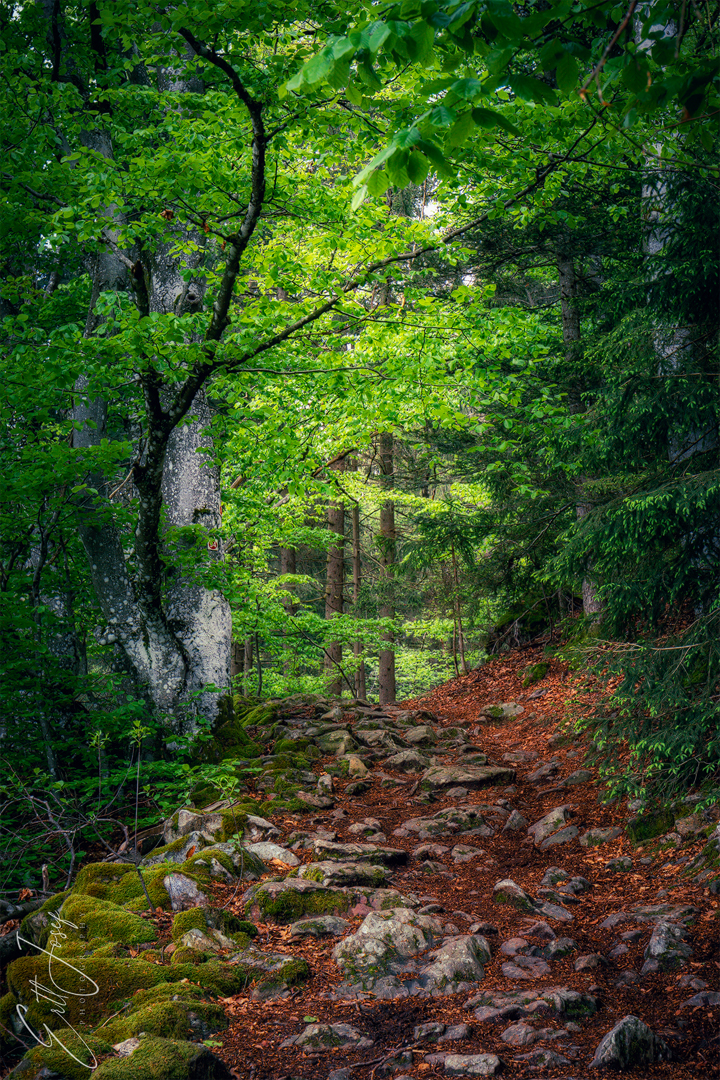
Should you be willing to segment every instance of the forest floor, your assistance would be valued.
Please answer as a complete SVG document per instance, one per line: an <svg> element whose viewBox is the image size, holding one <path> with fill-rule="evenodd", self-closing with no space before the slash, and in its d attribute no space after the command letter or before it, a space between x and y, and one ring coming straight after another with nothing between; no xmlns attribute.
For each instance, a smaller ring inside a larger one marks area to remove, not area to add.
<svg viewBox="0 0 720 1080"><path fill-rule="evenodd" d="M593 768L586 766L584 739L557 737L570 710L589 705L597 692L584 672L568 673L566 666L553 661L544 680L523 689L521 675L542 654L518 648L404 706L432 711L438 732L458 725L493 764L511 763L517 771L516 783L450 797L439 792L431 805L417 801L418 776L395 772L381 761L370 773L366 793L346 795L347 780L334 780L334 807L300 819L281 815L274 820L284 844L299 827L336 842L378 839L412 854L407 866L391 872L390 885L404 894L414 894L430 913L460 934L484 934L493 951L480 982L458 993L380 997L372 993L351 993L332 954L338 937L292 938L289 926L260 921L259 946L306 959L311 978L281 1000L256 1001L250 992L224 1001L231 1027L215 1037L216 1052L240 1080L332 1077L337 1080L493 1074L493 1064L462 1062L477 1054L498 1055L505 1076L543 1076L577 1080L604 1072L589 1066L599 1042L619 1020L630 1014L641 1018L669 1047L673 1060L629 1069L622 1075L693 1080L720 1076L720 975L718 900L695 874L683 876L707 842L707 835L633 845L623 829L632 814L624 803L604 804ZM452 807L504 803L524 817L524 826L481 838L459 832L434 838L435 850L418 855L418 835L395 836L405 821ZM535 899L551 866L588 881L585 892L560 891L549 897L572 916L569 922L499 904L492 899L495 883L508 877ZM581 847L577 832L541 851L526 829L559 805L565 807L566 824L580 830L618 826L623 834L597 847ZM521 991L528 1000L559 986L594 997L598 1011L571 1021L544 1008L512 1011L501 999ZM641 972L651 933L663 916L685 936L685 953L675 970ZM365 1048L280 1045L313 1024L346 1024L369 1040ZM519 702L526 711L501 725L477 724L483 708L498 702ZM544 963L516 958L542 954L550 936L571 938L575 948ZM214 899L243 915L238 890L221 886ZM456 861L452 847L464 842L482 849L465 862ZM350 932L357 930L370 909L361 905L346 915ZM374 819L375 837L347 831L366 819ZM435 765L458 763L458 752L434 756ZM592 774L583 782L562 783L583 767ZM314 856L296 843L295 852L304 863ZM546 776L532 778L539 766L550 763ZM433 1021L440 1026L423 1033L416 1029ZM318 775L334 758L316 762ZM435 1043L444 1026L449 1039Z"/></svg>

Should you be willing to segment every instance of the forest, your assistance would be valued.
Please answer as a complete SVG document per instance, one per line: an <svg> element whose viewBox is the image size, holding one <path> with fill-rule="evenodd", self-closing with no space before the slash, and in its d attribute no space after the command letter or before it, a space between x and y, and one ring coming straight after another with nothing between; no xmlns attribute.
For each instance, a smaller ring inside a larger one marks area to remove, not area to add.
<svg viewBox="0 0 720 1080"><path fill-rule="evenodd" d="M497 765L482 718L516 722L534 698L592 771L594 803L585 824L615 826L627 809L666 824L650 836L685 838L679 821L703 818L693 836L712 846L720 781L720 25L720 4L707 0L315 0L180 0L169 6L147 0L0 0L1 33L0 384L0 964L9 963L0 999L1 1064L19 1078L86 1076L88 1052L105 1080L312 1077L328 1063L252 1064L241 1048L213 1053L218 1004L242 993L187 934L253 950L262 904L192 922L212 884L233 885L298 866L304 842L276 844L284 824L360 796L377 744L355 736L372 718L392 726L390 771L412 774L403 803L432 801L436 734L408 736L442 720L466 727L477 770ZM35 997L28 1013L22 987L58 918L97 942L72 954L109 965L153 947L144 908L178 947L168 968L194 986L193 964L210 972L198 995L171 1008L157 981L136 984L145 1010L165 1010L158 1027L107 1021L128 997L106 996L87 1033L76 1017L69 1043ZM550 752L553 737L524 727L504 758ZM178 862L201 902L175 898L167 866ZM261 962L240 951L245 981L266 1001ZM403 1071L359 1058L337 1080ZM452 713L453 689L476 693L474 711ZM214 837L217 873L193 864ZM613 1068L668 1061L653 1032L652 1055ZM117 1051L140 1031L158 1046ZM690 957L681 919L672 957ZM301 993L288 975L278 1001ZM100 932L94 897L114 928ZM196 1049L162 1053L169 1038Z"/></svg>

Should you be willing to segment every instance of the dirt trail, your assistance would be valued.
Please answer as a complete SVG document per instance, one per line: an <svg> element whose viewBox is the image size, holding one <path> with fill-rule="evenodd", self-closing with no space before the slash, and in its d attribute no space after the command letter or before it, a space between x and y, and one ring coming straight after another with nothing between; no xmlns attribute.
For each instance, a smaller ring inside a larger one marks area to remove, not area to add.
<svg viewBox="0 0 720 1080"><path fill-rule="evenodd" d="M403 707L432 711L440 747L418 749L437 766L477 765L467 741L492 763L516 769L515 783L457 793L440 788L428 802L418 773L393 768L391 748L374 762L363 794L347 779L334 779L333 805L309 817L278 815L272 822L305 865L319 855L292 835L300 830L330 843L369 842L409 853L408 865L388 871L390 887L418 899L414 909L443 924L440 943L465 935L482 935L492 955L482 961L482 977L455 992L420 991L416 967L396 967L388 996L371 981L354 985L333 954L340 936L292 938L289 920L260 919L259 946L306 959L312 977L280 1000L254 1001L250 991L224 1002L232 1026L216 1037L216 1052L241 1080L324 1078L422 1077L494 1074L491 1058L468 1064L475 1055L498 1055L505 1076L578 1078L603 1075L589 1064L603 1037L627 1014L641 1018L664 1043L674 1059L627 1069L623 1076L683 1080L720 1076L720 993L720 967L718 899L696 873L682 876L708 842L707 831L674 844L633 846L623 830L631 814L625 805L602 805L593 769L586 778L583 741L557 738L570 699L580 706L593 698L585 676L567 674L557 663L537 685L523 689L520 674L540 655L520 649ZM491 828L458 828L433 836L395 833L412 819L435 817L445 809L483 807ZM358 1047L340 1033L341 1046L280 1045L313 1025L347 1024L365 1040ZM533 909L521 910L493 899L494 886L509 878L532 899ZM554 1009L538 996L557 988L575 991L596 1008ZM525 711L501 725L478 721L482 709L499 702L517 702ZM556 808L564 808L548 835L562 840L541 849L527 830ZM623 828L621 835L595 847L581 847L580 837L590 829ZM345 939L366 923L372 908L360 902L346 913ZM219 886L215 900L241 913L241 891ZM455 726L463 731L450 750L443 734ZM515 829L505 827L513 810L526 820ZM331 754L315 764L318 776L337 758ZM675 936L669 945L658 938L658 923ZM507 997L525 995L515 1012ZM652 947L660 960L647 966ZM375 819L361 835L364 819ZM410 990L401 996L397 980ZM570 938L567 948L552 943ZM545 876L550 867L565 872Z"/></svg>

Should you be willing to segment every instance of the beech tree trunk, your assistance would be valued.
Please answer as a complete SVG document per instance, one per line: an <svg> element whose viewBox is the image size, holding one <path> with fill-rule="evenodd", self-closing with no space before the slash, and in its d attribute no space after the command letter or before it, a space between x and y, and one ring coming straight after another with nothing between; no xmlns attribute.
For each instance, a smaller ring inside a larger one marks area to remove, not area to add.
<svg viewBox="0 0 720 1080"><path fill-rule="evenodd" d="M577 282L574 257L561 247L558 251L557 262L560 291L563 338L567 363L572 368L578 368L580 357L580 341L581 337ZM596 584L589 575L582 582L583 610L585 616L595 619L602 613L603 606L598 597ZM583 412L584 408L582 397L582 382L578 377L571 385L568 397L570 412L577 415ZM577 521L581 521L591 511L591 505L587 498L585 486L581 478L578 485L576 508Z"/></svg>
<svg viewBox="0 0 720 1080"><path fill-rule="evenodd" d="M362 581L360 526L360 512L359 503L355 502L351 510L352 524L353 559L353 602L356 607L358 605ZM366 679L365 662L362 655L363 651L361 642L355 641L353 645L353 652L356 660L355 687L356 697L366 699Z"/></svg>
<svg viewBox="0 0 720 1080"><path fill-rule="evenodd" d="M382 504L380 514L380 552L382 600L379 611L380 617L387 618L395 618L394 580L396 552L395 502L388 498ZM396 686L394 637L391 631L383 635L383 639L389 646L379 651L379 696L380 704L394 703L396 696ZM379 450L382 488L392 491L394 476L393 453L394 441L392 433L384 433L379 436Z"/></svg>
<svg viewBox="0 0 720 1080"><path fill-rule="evenodd" d="M325 618L329 620L343 613L344 603L345 512L344 501L334 501L329 504L327 510L327 527L337 538L328 550L325 597ZM334 696L341 696L343 683L341 670L342 660L342 643L333 642L326 646L324 665L328 680L328 692ZM331 467L338 471L344 471L346 461L342 459Z"/></svg>

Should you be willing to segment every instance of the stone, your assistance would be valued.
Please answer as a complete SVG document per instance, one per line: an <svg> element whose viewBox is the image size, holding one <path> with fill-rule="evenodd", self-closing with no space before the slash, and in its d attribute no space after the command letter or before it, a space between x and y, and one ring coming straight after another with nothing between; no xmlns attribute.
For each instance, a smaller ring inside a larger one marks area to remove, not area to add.
<svg viewBox="0 0 720 1080"><path fill-rule="evenodd" d="M371 863L393 868L405 865L409 860L408 853L402 849L383 847L375 844L349 843L340 843L319 839L313 843L314 857L320 861L332 860Z"/></svg>
<svg viewBox="0 0 720 1080"><path fill-rule="evenodd" d="M610 859L605 865L606 870L617 873L632 871L633 865L632 859L627 856L622 856L622 857Z"/></svg>
<svg viewBox="0 0 720 1080"><path fill-rule="evenodd" d="M217 930L209 930L205 932L197 928L192 928L180 937L178 945L194 949L201 952L212 952L217 953L223 949L237 949L237 944Z"/></svg>
<svg viewBox="0 0 720 1080"><path fill-rule="evenodd" d="M649 810L637 815L627 822L626 831L630 839L635 843L640 843L664 834L673 828L674 820L672 812L666 808L656 810Z"/></svg>
<svg viewBox="0 0 720 1080"><path fill-rule="evenodd" d="M500 947L500 952L504 955L513 957L519 953L528 951L531 947L526 939L520 937L514 937L502 943Z"/></svg>
<svg viewBox="0 0 720 1080"><path fill-rule="evenodd" d="M561 782L563 787L572 786L588 783L592 780L593 775L589 770L581 769L570 774Z"/></svg>
<svg viewBox="0 0 720 1080"><path fill-rule="evenodd" d="M373 1040L364 1035L351 1025L346 1023L323 1024L317 1023L310 1023L300 1034L290 1037L280 1044L280 1048L300 1047L306 1051L318 1051L329 1050L341 1047L355 1049L366 1049L374 1045Z"/></svg>
<svg viewBox="0 0 720 1080"><path fill-rule="evenodd" d="M512 832L521 830L527 826L527 821L519 811L513 810L507 820L503 828L503 832Z"/></svg>
<svg viewBox="0 0 720 1080"><path fill-rule="evenodd" d="M526 1022L521 1021L512 1025L503 1031L500 1036L503 1042L515 1047L521 1047L530 1045L543 1036L539 1032Z"/></svg>
<svg viewBox="0 0 720 1080"><path fill-rule="evenodd" d="M465 1023L458 1023L447 1028L447 1029L437 1041L440 1043L465 1040L469 1038L471 1033L469 1025Z"/></svg>
<svg viewBox="0 0 720 1080"><path fill-rule="evenodd" d="M513 961L502 964L501 969L504 976L512 980L534 980L550 973L551 969L548 963L540 957L516 955Z"/></svg>
<svg viewBox="0 0 720 1080"><path fill-rule="evenodd" d="M539 755L536 751L521 750L517 750L506 753L502 755L502 760L512 763L523 764L527 764L537 759Z"/></svg>
<svg viewBox="0 0 720 1080"><path fill-rule="evenodd" d="M292 867L296 867L300 865L301 861L295 854L288 849L270 841L263 841L255 843L250 843L246 845L246 849L261 859L265 862L269 862L274 859L278 860Z"/></svg>
<svg viewBox="0 0 720 1080"><path fill-rule="evenodd" d="M280 881L266 881L251 887L243 896L241 902L246 914L255 919L283 924L295 923L301 917L330 914L347 911L351 899L343 890L324 886L314 881L297 878Z"/></svg>
<svg viewBox="0 0 720 1080"><path fill-rule="evenodd" d="M564 957L577 950L577 945L574 940L567 937L560 937L550 942L543 950L543 955L550 961L556 960Z"/></svg>
<svg viewBox="0 0 720 1080"><path fill-rule="evenodd" d="M398 752L385 759L384 764L386 768L402 772L413 773L421 772L429 766L429 759L416 751L410 749Z"/></svg>
<svg viewBox="0 0 720 1080"><path fill-rule="evenodd" d="M483 708L479 715L478 719L482 721L499 722L516 718L524 713L524 707L514 702L506 702L508 703L491 704Z"/></svg>
<svg viewBox="0 0 720 1080"><path fill-rule="evenodd" d="M596 970L601 967L606 966L608 962L602 954L598 953L592 953L578 957L575 962L574 969L577 972L591 972Z"/></svg>
<svg viewBox="0 0 720 1080"><path fill-rule="evenodd" d="M545 901L537 905L536 909L538 913L543 915L547 918L562 922L568 922L573 921L573 916L566 908L559 904Z"/></svg>
<svg viewBox="0 0 720 1080"><path fill-rule="evenodd" d="M433 729L427 725L420 725L407 731L404 736L406 742L413 746L434 746L437 742L437 737Z"/></svg>
<svg viewBox="0 0 720 1080"><path fill-rule="evenodd" d="M580 845L585 848L590 848L598 846L616 839L622 835L622 828L614 827L588 829L580 838Z"/></svg>
<svg viewBox="0 0 720 1080"><path fill-rule="evenodd" d="M655 970L671 971L683 966L692 954L692 949L687 942L687 933L682 927L666 921L660 921L654 928L644 954L645 962L641 971L641 975Z"/></svg>
<svg viewBox="0 0 720 1080"><path fill-rule="evenodd" d="M348 765L348 775L351 777L360 779L365 777L369 774L369 770L363 761L357 755L349 754L346 758Z"/></svg>
<svg viewBox="0 0 720 1080"><path fill-rule="evenodd" d="M243 839L246 841L256 842L264 840L279 838L281 834L279 829L271 822L261 817L254 815L248 815L245 822L243 834Z"/></svg>
<svg viewBox="0 0 720 1080"><path fill-rule="evenodd" d="M475 790L498 785L512 784L516 777L515 769L492 766L454 765L456 766L435 766L426 770L421 779L421 785L427 790L440 790L457 786L462 786L470 790Z"/></svg>
<svg viewBox="0 0 720 1080"><path fill-rule="evenodd" d="M343 936L349 927L348 921L340 917L331 915L308 917L297 921L290 926L290 937L301 937Z"/></svg>
<svg viewBox="0 0 720 1080"><path fill-rule="evenodd" d="M546 921L538 921L530 924L523 932L527 937L534 937L542 941L553 941L556 937L555 933Z"/></svg>
<svg viewBox="0 0 720 1080"><path fill-rule="evenodd" d="M579 836L579 829L574 826L568 826L545 838L538 846L540 850L544 850L570 842Z"/></svg>
<svg viewBox="0 0 720 1080"><path fill-rule="evenodd" d="M691 998L683 1002L679 1007L680 1010L701 1008L705 1009L710 1008L720 1008L720 993L713 991L703 991L696 994Z"/></svg>
<svg viewBox="0 0 720 1080"><path fill-rule="evenodd" d="M590 1064L591 1069L603 1066L617 1070L626 1070L632 1068L641 1067L670 1059L670 1050L666 1043L661 1039L642 1021L634 1015L627 1015L616 1024L610 1032L606 1034L600 1043Z"/></svg>
<svg viewBox="0 0 720 1080"><path fill-rule="evenodd" d="M326 886L348 887L353 886L371 886L377 888L387 883L387 869L383 866L362 861L341 861L333 859L311 863L302 867L298 874L298 879L317 881Z"/></svg>
<svg viewBox="0 0 720 1080"><path fill-rule="evenodd" d="M446 1029L446 1024L435 1021L430 1021L417 1026L413 1029L413 1042L437 1042Z"/></svg>
<svg viewBox="0 0 720 1080"><path fill-rule="evenodd" d="M532 837L536 846L538 846L547 838L561 829L566 825L569 815L569 808L564 805L552 809L528 829L528 835Z"/></svg>
<svg viewBox="0 0 720 1080"><path fill-rule="evenodd" d="M194 880L181 873L172 873L163 878L163 884L170 897L171 908L173 912L178 912L208 904L208 898L200 889Z"/></svg>
<svg viewBox="0 0 720 1080"><path fill-rule="evenodd" d="M442 934L442 924L436 917L420 915L405 908L369 913L356 932L348 936L335 947L332 955L341 971L353 981L358 981L366 988L370 988L380 975L393 974L402 969L402 965L430 947Z"/></svg>
<svg viewBox="0 0 720 1080"><path fill-rule="evenodd" d="M168 845L161 846L142 859L140 863L141 868L150 867L164 862L168 862L181 864L196 851L208 847L211 842L201 832L193 831L180 836Z"/></svg>
<svg viewBox="0 0 720 1080"><path fill-rule="evenodd" d="M349 783L345 789L345 795L350 797L365 794L371 787L370 783L364 780L358 780L351 783Z"/></svg>
<svg viewBox="0 0 720 1080"><path fill-rule="evenodd" d="M558 773L560 766L557 761L551 760L529 773L527 777L528 782L534 784L538 784L553 777Z"/></svg>
<svg viewBox="0 0 720 1080"><path fill-rule="evenodd" d="M566 1057L552 1050L544 1048L537 1048L529 1053L518 1056L516 1060L520 1060L528 1062L532 1070L539 1069L556 1069L570 1064L570 1060Z"/></svg>
<svg viewBox="0 0 720 1080"><path fill-rule="evenodd" d="M140 1039L136 1037L131 1037L117 1044L113 1044L113 1048L120 1057L126 1057L131 1055L140 1045Z"/></svg>
<svg viewBox="0 0 720 1080"><path fill-rule="evenodd" d="M466 845L460 844L454 846L451 853L454 863L464 863L487 853L482 849L473 847Z"/></svg>
<svg viewBox="0 0 720 1080"><path fill-rule="evenodd" d="M551 887L569 880L569 875L563 868L552 866L546 869L541 882L542 885Z"/></svg>
<svg viewBox="0 0 720 1080"><path fill-rule="evenodd" d="M294 797L301 802L314 809L331 809L335 804L334 800L327 796L321 795L315 792L297 791Z"/></svg>
<svg viewBox="0 0 720 1080"><path fill-rule="evenodd" d="M708 827L708 822L703 819L702 815L698 814L693 814L679 818L675 820L675 830L683 840L694 837L704 832Z"/></svg>
<svg viewBox="0 0 720 1080"><path fill-rule="evenodd" d="M317 790L319 794L332 795L333 789L333 778L329 773L325 772L318 777L317 786Z"/></svg>
<svg viewBox="0 0 720 1080"><path fill-rule="evenodd" d="M497 904L506 904L511 906L522 912L530 912L534 910L536 906L535 902L523 889L510 879L505 879L496 883L493 890L493 902Z"/></svg>
<svg viewBox="0 0 720 1080"><path fill-rule="evenodd" d="M484 965L490 961L491 957L490 947L486 939L479 935L464 935L451 939L430 954L434 963L422 969L418 980L423 989L427 990L435 995L456 993L469 987L471 983L484 979Z"/></svg>
<svg viewBox="0 0 720 1080"><path fill-rule="evenodd" d="M447 1076L495 1076L502 1070L502 1062L495 1054L460 1055L448 1054L444 1060L444 1071Z"/></svg>

